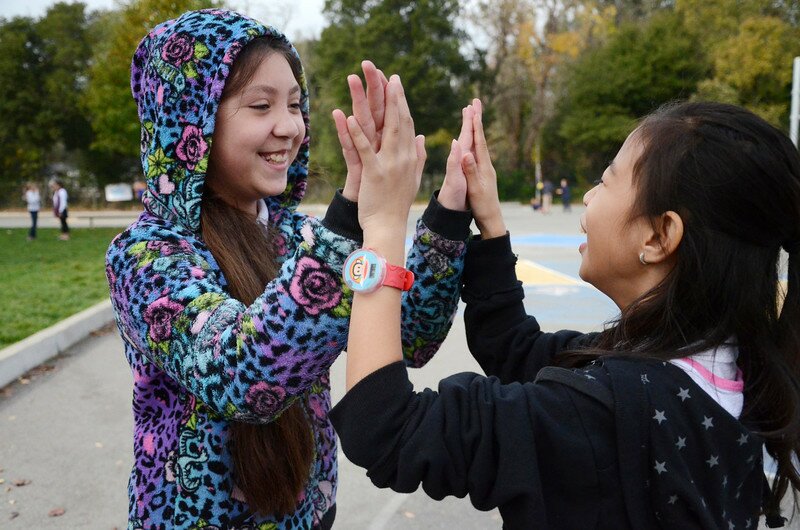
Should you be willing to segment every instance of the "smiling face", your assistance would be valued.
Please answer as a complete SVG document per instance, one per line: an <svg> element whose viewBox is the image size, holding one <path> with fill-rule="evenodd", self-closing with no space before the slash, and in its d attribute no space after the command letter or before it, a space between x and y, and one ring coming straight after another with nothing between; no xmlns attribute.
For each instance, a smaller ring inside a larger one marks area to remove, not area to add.
<svg viewBox="0 0 800 530"><path fill-rule="evenodd" d="M257 201L265 197L277 195L286 190L288 169L297 155L305 133L305 126L301 110L301 90L285 57L280 53L270 53L258 66L251 80L237 93L225 96L221 102L217 114L211 154L208 185L227 203L241 210L256 213Z"/></svg>
<svg viewBox="0 0 800 530"><path fill-rule="evenodd" d="M579 273L581 278L590 283L612 299L622 309L643 293L642 280L647 273L646 267L639 261L639 255L652 228L648 220L641 216L631 220L633 204L636 198L636 189L633 183L633 167L643 148L634 131L627 139L613 161L604 172L601 181L584 195L585 212L581 218L581 229L586 232L587 240L579 249L582 259Z"/></svg>

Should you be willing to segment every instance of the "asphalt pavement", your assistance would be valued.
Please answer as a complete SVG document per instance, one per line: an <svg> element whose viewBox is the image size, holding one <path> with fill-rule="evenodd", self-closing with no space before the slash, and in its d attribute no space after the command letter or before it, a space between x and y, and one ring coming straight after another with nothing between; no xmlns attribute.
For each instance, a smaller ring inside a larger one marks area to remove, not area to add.
<svg viewBox="0 0 800 530"><path fill-rule="evenodd" d="M126 527L127 505L127 482L132 463L131 375L115 328L108 326L0 391L0 529L109 529ZM503 204L504 213L520 263L518 272L525 285L527 309L538 317L544 329L600 330L604 321L615 316L615 306L592 287L579 280L578 223L581 207L565 214L558 205L546 216L521 205ZM473 508L467 499L449 498L441 502L433 501L422 492L399 494L372 486L362 470L353 465L341 453L335 529L352 530L435 529L499 529L503 525L497 511L481 512ZM481 370L467 352L461 309L452 330L439 353L424 369L410 371L415 388L435 387L439 380L456 372ZM344 355L331 368L333 402L341 398L344 387ZM109 213L92 221L116 226L129 222L136 214L127 212L114 221ZM26 226L23 215L0 214L0 226ZM310 206L306 211L321 215L324 207Z"/></svg>

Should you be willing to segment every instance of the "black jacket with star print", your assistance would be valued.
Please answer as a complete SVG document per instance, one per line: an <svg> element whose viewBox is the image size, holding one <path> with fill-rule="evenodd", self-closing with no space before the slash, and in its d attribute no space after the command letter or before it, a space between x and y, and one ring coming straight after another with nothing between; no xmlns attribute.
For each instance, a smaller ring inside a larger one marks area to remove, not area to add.
<svg viewBox="0 0 800 530"><path fill-rule="evenodd" d="M365 468L374 485L410 493L421 485L426 493L437 500L449 495L468 498L477 509L488 510L498 506L506 529L583 529L594 528L623 529L672 528L734 529L757 528L763 481L761 440L717 404L681 370L669 363L611 358L576 371L548 366L556 352L592 341L595 335L566 331L549 334L541 332L535 319L524 313L522 289L514 273L515 260L508 237L470 243L464 277L465 318L470 349L490 378L465 372L443 380L436 391L414 392L402 361L382 368L358 383L333 409L330 415L348 459Z"/></svg>

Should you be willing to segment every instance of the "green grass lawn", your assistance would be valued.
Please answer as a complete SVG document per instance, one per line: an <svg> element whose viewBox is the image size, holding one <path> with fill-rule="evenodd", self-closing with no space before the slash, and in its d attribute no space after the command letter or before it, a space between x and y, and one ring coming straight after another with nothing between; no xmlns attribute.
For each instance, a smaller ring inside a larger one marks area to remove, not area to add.
<svg viewBox="0 0 800 530"><path fill-rule="evenodd" d="M97 303L109 297L104 268L106 250L111 240L122 229L116 228L72 229L70 241L59 241L57 229L40 229L37 239L30 242L26 241L27 229L0 229L0 320L0 348L3 348Z"/></svg>

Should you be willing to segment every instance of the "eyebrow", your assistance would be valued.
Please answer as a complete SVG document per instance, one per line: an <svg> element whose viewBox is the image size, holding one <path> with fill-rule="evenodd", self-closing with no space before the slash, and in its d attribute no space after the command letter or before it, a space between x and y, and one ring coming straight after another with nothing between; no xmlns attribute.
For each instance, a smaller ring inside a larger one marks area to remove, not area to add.
<svg viewBox="0 0 800 530"><path fill-rule="evenodd" d="M256 85L249 88L246 92L262 92L268 95L274 95L280 92L279 90L269 85ZM289 96L293 95L301 90L299 85L295 84L288 92Z"/></svg>

